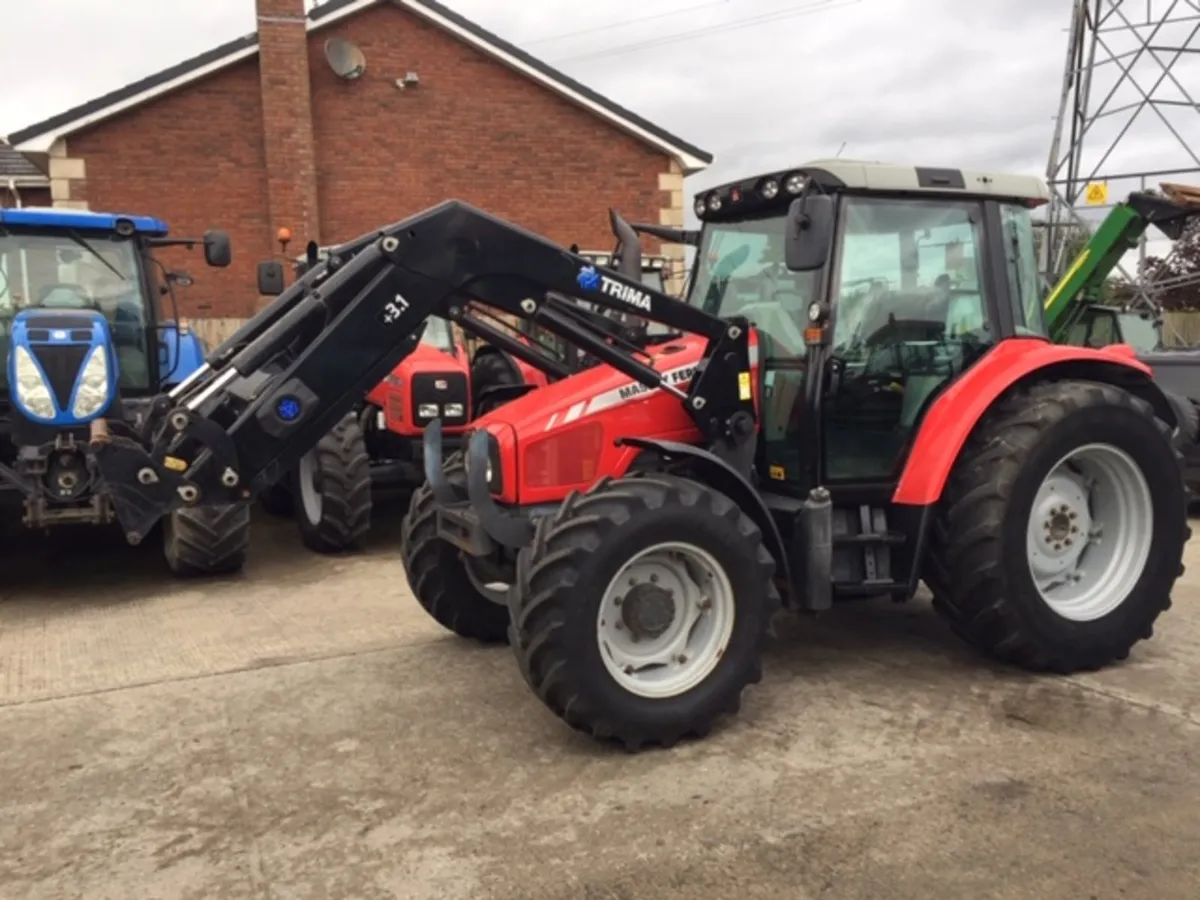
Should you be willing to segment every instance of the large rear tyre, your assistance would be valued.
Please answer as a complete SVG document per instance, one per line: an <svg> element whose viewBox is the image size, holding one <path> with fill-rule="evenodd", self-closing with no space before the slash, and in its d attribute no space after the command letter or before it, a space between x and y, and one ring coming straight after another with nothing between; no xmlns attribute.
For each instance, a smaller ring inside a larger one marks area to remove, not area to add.
<svg viewBox="0 0 1200 900"><path fill-rule="evenodd" d="M292 475L291 493L294 499L295 514L302 541L306 547L319 553L332 554L355 548L370 527L372 504L370 462L363 433L355 415L349 413L301 459Z"/></svg>
<svg viewBox="0 0 1200 900"><path fill-rule="evenodd" d="M488 572L487 560L476 560L436 535L436 506L428 483L424 482L412 495L409 510L402 523L401 544L403 562L410 586L422 607L442 626L459 636L489 644L506 642L508 638L507 584L495 580L496 574ZM448 484L462 496L466 495L465 469L462 455L457 453L447 458L443 470Z"/></svg>
<svg viewBox="0 0 1200 900"><path fill-rule="evenodd" d="M163 519L164 555L169 568L176 576L195 577L229 574L239 571L244 565L248 551L251 513L249 502L229 505L205 506L177 509Z"/></svg>
<svg viewBox="0 0 1200 900"><path fill-rule="evenodd" d="M683 738L706 735L720 717L737 713L744 688L761 680L761 658L769 621L780 601L772 581L775 565L755 524L729 498L694 481L663 473L603 480L584 493L572 493L555 514L539 520L533 543L519 552L517 583L510 595L512 643L524 678L546 706L573 728L601 739L613 739L633 751L648 745L671 746Z"/></svg>
<svg viewBox="0 0 1200 900"><path fill-rule="evenodd" d="M1134 643L1150 637L1157 617L1170 606L1171 587L1182 572L1183 547L1188 539L1182 469L1167 426L1144 401L1113 385L1085 381L1039 383L1000 402L963 449L948 482L935 521L924 578L934 594L934 607L960 636L994 658L1031 670L1064 673L1094 670L1127 657Z"/></svg>

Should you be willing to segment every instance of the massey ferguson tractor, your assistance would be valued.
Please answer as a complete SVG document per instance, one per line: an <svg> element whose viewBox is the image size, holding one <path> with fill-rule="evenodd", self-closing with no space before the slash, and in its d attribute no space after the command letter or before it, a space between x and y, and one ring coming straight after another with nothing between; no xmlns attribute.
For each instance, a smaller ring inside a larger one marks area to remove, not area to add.
<svg viewBox="0 0 1200 900"><path fill-rule="evenodd" d="M3 395L0 399L0 500L11 500L26 528L45 530L71 525L104 525L114 521L114 497L88 448L121 435L143 434L155 395L184 379L204 361L203 342L179 320L161 320L158 307L165 297L175 307L175 286L191 283L187 274L167 270L153 255L157 247L203 245L207 264L226 267L232 258L227 234L213 229L200 238L170 238L165 223L151 217L55 209L0 209L0 321L5 359ZM177 509L163 520L164 553L170 570L179 575L230 573L243 565L249 541L249 508L239 502Z"/></svg>
<svg viewBox="0 0 1200 900"><path fill-rule="evenodd" d="M348 260L317 265L209 355L205 367L154 404L146 430L88 446L127 534L140 535L173 510L250 499L290 469L416 346L427 318L461 316L466 299L539 323L601 363L498 408L479 419L466 447L461 488L433 468L438 427L428 429L426 466L438 504L433 536L409 537L408 563L416 590L429 590L442 573L413 566L415 545L432 541L506 565L497 547L516 556L508 575L511 642L524 677L541 701L573 728L638 749L706 733L760 677L768 621L778 606L817 613L843 598L884 595L906 600L924 580L953 631L985 653L1028 669L1063 673L1102 667L1126 656L1168 606L1188 538L1181 463L1170 438L1175 414L1143 364L1123 345L1095 349L1054 344L1046 337L1032 251L1030 212L1048 198L1042 181L1021 176L828 160L741 180L695 198L705 225L687 303L644 286L637 272L601 270L577 254L462 202L448 201L364 237L366 246ZM575 314L574 298L659 322L678 337L643 348L624 344Z"/></svg>

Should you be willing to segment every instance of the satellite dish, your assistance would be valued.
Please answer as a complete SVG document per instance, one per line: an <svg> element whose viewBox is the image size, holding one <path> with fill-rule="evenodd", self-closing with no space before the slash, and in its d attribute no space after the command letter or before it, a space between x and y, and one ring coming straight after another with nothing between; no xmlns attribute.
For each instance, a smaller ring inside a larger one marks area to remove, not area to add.
<svg viewBox="0 0 1200 900"><path fill-rule="evenodd" d="M325 41L324 52L328 64L335 74L339 77L346 80L353 80L358 78L365 72L366 64L365 54L357 45L344 39L335 37Z"/></svg>

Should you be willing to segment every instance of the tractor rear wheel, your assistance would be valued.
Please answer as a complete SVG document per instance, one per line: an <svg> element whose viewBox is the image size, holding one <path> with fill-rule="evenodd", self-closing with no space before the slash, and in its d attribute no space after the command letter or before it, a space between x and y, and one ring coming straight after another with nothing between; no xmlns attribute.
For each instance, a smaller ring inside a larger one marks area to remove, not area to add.
<svg viewBox="0 0 1200 900"><path fill-rule="evenodd" d="M772 580L776 564L764 546L761 531L730 498L695 481L664 474L650 473L616 480L604 478L585 493L571 493L557 512L539 520L532 544L519 552L517 582L510 594L511 642L524 678L544 704L571 727L595 737L616 740L632 751L647 745L671 746L685 737L705 735L720 717L737 712L744 688L761 680L761 658L770 619L780 601Z"/></svg>
<svg viewBox="0 0 1200 900"><path fill-rule="evenodd" d="M302 541L308 548L320 553L331 554L354 548L370 526L372 503L370 463L363 433L355 414L348 414L332 429L300 461L292 475L291 493L294 499L295 513Z"/></svg>
<svg viewBox="0 0 1200 900"><path fill-rule="evenodd" d="M1114 385L1085 381L1039 383L1002 400L977 429L961 453L945 489L933 530L925 578L933 593L935 608L961 637L997 659L1031 670L1064 673L1094 670L1127 657L1134 643L1150 637L1157 617L1170 606L1171 587L1182 572L1183 549L1188 537L1182 469L1167 426L1146 403Z"/></svg>
<svg viewBox="0 0 1200 900"><path fill-rule="evenodd" d="M487 643L502 643L508 639L507 585L488 578L485 562L476 560L436 534L436 504L427 481L412 494L409 510L402 523L401 544L403 562L410 585L420 604L439 624L459 636ZM443 469L448 484L464 497L466 492L465 468L462 453L455 453L446 459Z"/></svg>
<svg viewBox="0 0 1200 900"><path fill-rule="evenodd" d="M251 514L249 502L214 506L204 506L176 509L163 519L164 556L171 571L178 576L193 577L227 574L239 571L244 565L248 550Z"/></svg>

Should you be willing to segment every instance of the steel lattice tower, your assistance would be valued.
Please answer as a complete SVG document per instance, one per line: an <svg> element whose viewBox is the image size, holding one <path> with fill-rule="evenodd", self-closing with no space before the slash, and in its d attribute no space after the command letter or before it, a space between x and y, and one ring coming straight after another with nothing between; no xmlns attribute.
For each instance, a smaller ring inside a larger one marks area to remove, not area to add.
<svg viewBox="0 0 1200 900"><path fill-rule="evenodd" d="M1074 0L1061 96L1047 170L1052 199L1047 211L1042 267L1049 280L1059 277L1068 263L1072 233L1082 226L1090 231L1110 207L1134 190L1156 187L1161 180L1200 183L1200 108L1192 97L1200 94L1200 0ZM1088 184L1107 183L1107 204L1088 205L1085 196ZM1136 279L1136 267L1123 265L1120 270L1127 279ZM1142 284L1139 294L1150 300L1155 286Z"/></svg>

